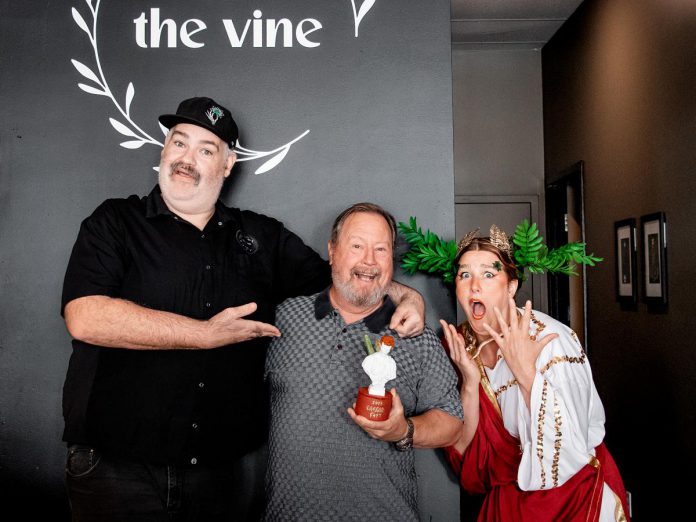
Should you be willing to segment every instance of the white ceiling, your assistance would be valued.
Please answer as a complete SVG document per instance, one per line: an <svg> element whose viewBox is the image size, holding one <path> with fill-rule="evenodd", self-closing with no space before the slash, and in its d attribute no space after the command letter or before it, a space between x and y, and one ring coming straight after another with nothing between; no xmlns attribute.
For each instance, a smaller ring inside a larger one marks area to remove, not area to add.
<svg viewBox="0 0 696 522"><path fill-rule="evenodd" d="M517 48L540 49L582 2L582 0L451 0L451 22L452 44L472 49Z"/></svg>

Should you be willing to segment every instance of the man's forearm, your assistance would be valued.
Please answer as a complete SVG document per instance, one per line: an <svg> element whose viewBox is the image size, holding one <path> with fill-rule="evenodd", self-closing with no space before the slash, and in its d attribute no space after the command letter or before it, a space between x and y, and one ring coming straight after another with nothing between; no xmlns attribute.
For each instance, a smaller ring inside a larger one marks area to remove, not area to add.
<svg viewBox="0 0 696 522"><path fill-rule="evenodd" d="M104 296L87 296L70 301L66 306L64 312L67 328L71 335L75 338L97 346L145 350L158 349L193 349L206 348L205 322L196 320L177 314L150 309L126 300Z"/></svg>
<svg viewBox="0 0 696 522"><path fill-rule="evenodd" d="M411 418L414 426L413 446L420 448L434 448L448 446L454 444L457 440L460 434L462 424L461 420L438 409L432 409L420 415Z"/></svg>
<svg viewBox="0 0 696 522"><path fill-rule="evenodd" d="M412 300L415 302L422 302L423 300L421 294L414 289L397 281L393 280L387 288L387 293L391 300L397 305L406 300Z"/></svg>

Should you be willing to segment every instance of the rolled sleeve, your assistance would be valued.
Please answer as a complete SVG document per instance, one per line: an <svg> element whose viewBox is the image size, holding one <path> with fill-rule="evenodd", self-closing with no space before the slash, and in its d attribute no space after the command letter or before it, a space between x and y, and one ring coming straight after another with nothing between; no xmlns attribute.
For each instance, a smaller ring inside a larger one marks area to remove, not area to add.
<svg viewBox="0 0 696 522"><path fill-rule="evenodd" d="M93 295L101 295L115 297L119 296L126 263L126 250L124 246L122 227L119 221L117 212L105 201L93 214L83 221L71 254L64 279L61 308L61 315L67 303L78 298Z"/></svg>

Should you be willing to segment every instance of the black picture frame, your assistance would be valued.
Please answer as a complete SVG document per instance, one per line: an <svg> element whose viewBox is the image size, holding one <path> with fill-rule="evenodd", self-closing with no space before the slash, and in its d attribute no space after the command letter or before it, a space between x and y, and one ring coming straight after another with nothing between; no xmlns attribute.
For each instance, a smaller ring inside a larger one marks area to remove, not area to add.
<svg viewBox="0 0 696 522"><path fill-rule="evenodd" d="M667 279L668 275L667 262L666 216L663 211L650 214L640 217L642 250L641 257L643 277L643 290L642 295L646 303L663 307L668 304L667 287Z"/></svg>
<svg viewBox="0 0 696 522"><path fill-rule="evenodd" d="M636 305L638 297L637 249L636 232L636 220L633 218L622 220L614 223L615 237L616 261L616 298L623 305Z"/></svg>

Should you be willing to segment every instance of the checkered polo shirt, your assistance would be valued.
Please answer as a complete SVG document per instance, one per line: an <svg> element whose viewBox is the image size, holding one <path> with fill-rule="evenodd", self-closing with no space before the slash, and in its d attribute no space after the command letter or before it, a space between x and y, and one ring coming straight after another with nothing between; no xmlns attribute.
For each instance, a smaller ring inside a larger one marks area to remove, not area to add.
<svg viewBox="0 0 696 522"><path fill-rule="evenodd" d="M403 403L406 416L415 416L436 407L458 418L463 416L457 388L457 378L437 336L429 327L417 338L401 339L387 326L395 308L389 297L380 308L359 322L347 324L329 302L328 289L316 295L286 300L277 310L276 324L283 334L271 343L266 362L266 377L270 391L271 424L269 445L270 457L266 480L267 505L265 521L307 521L372 520L401 522L418 519L416 477L413 451L398 452L392 443L373 439L352 420L346 411L355 401L359 387L370 385L370 379L360 366L366 355L364 337L368 335L373 344L384 334L392 334L396 340L396 347L390 354L396 362L398 378L387 383L387 388L395 387Z"/></svg>

